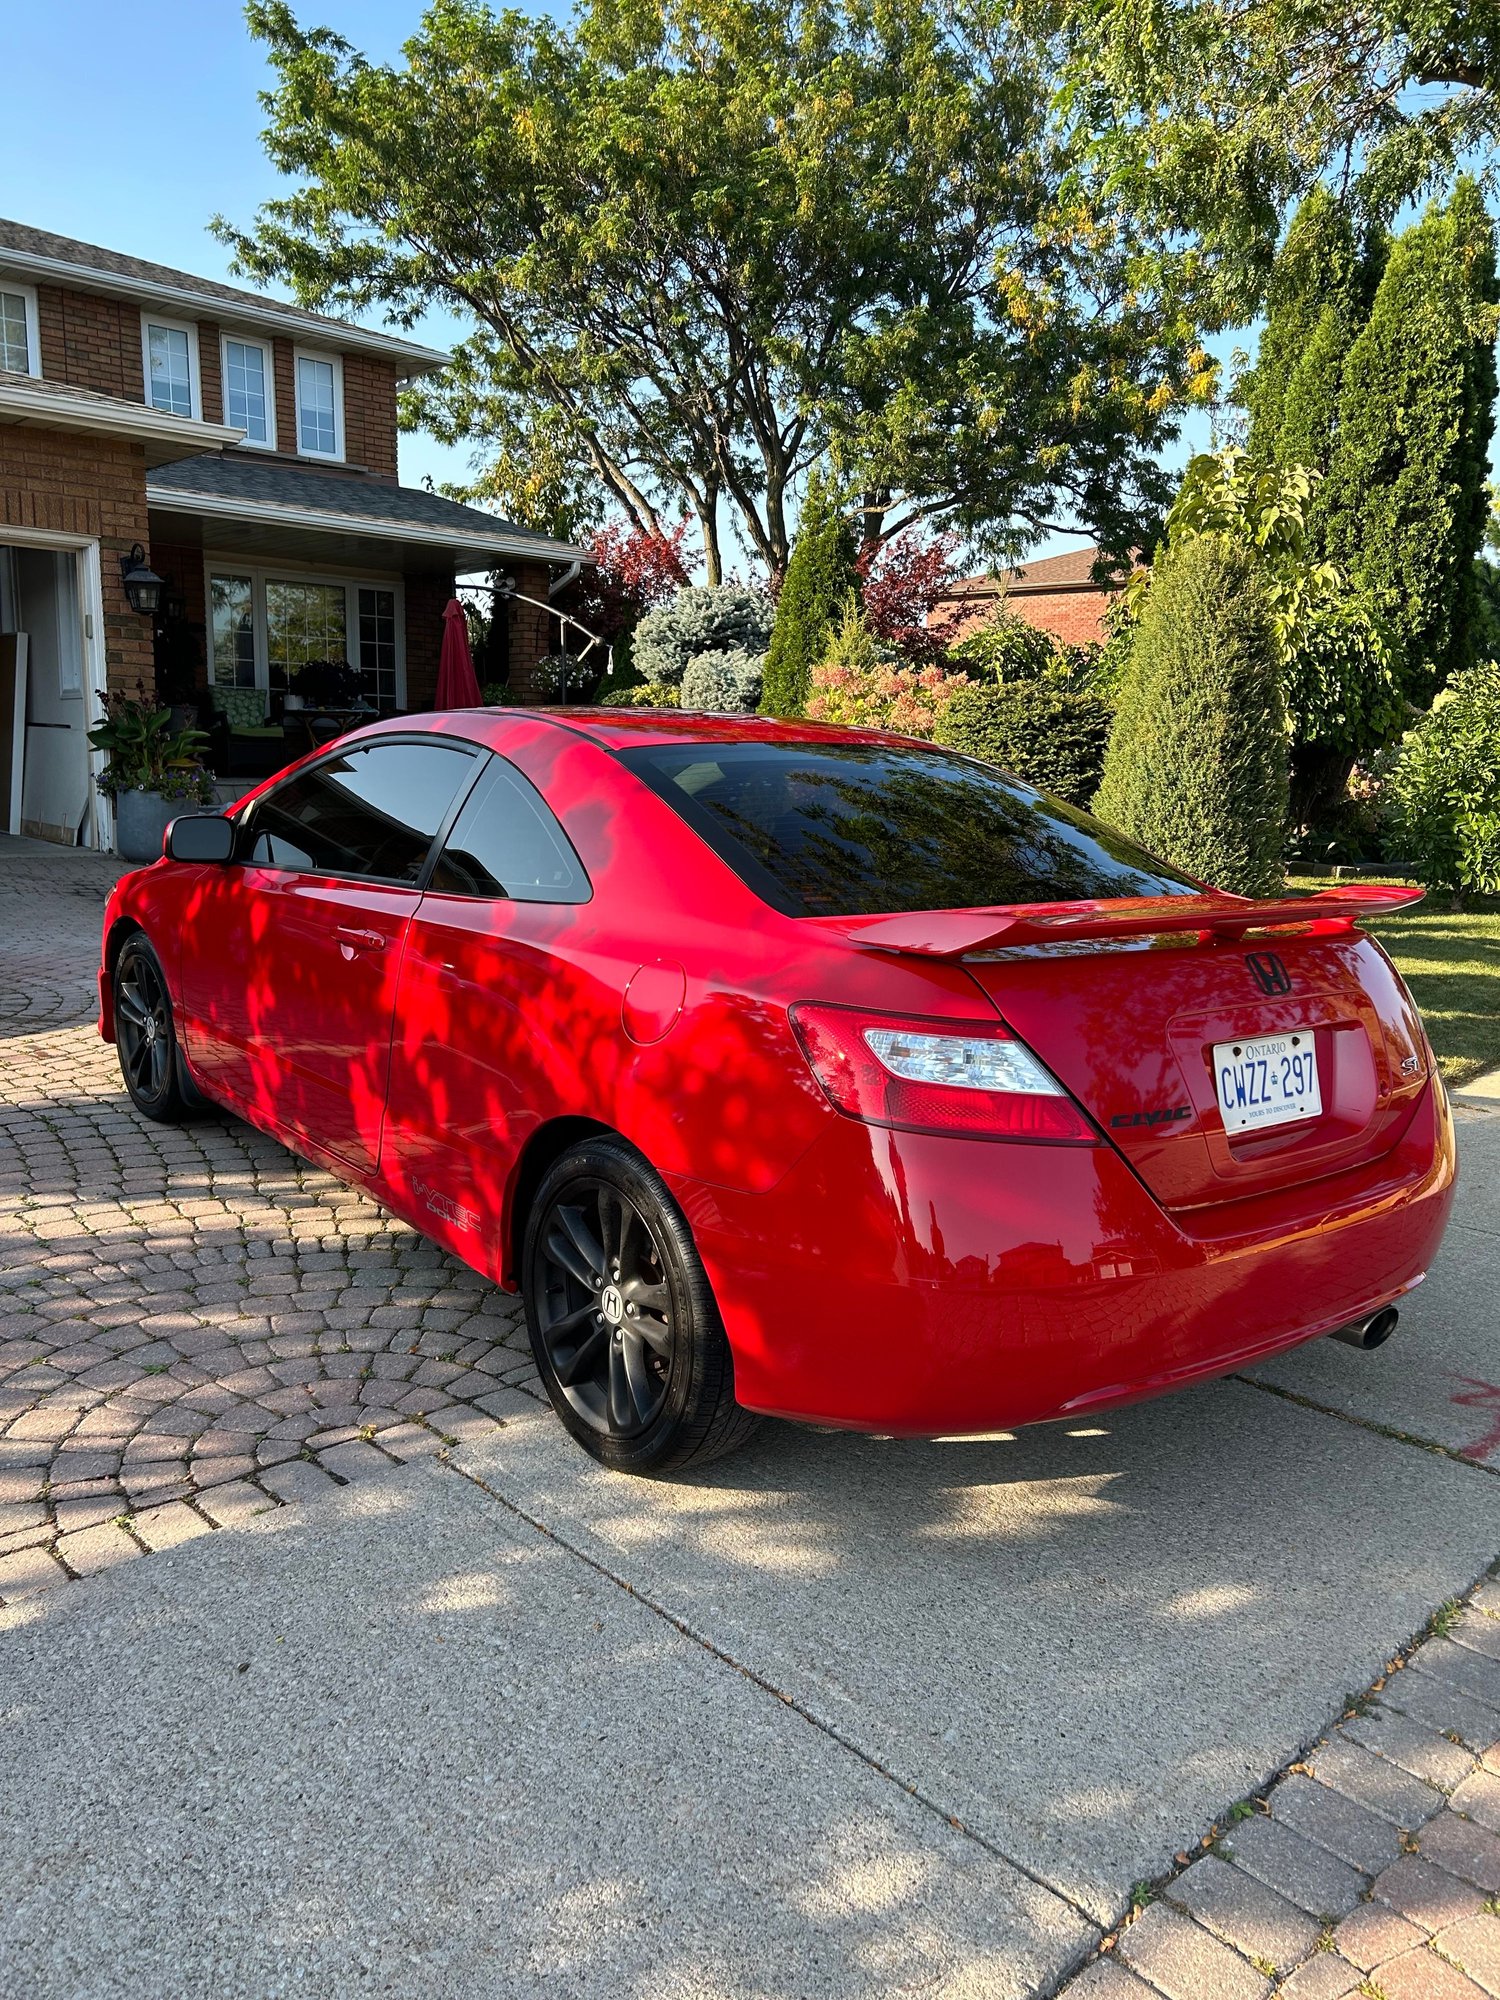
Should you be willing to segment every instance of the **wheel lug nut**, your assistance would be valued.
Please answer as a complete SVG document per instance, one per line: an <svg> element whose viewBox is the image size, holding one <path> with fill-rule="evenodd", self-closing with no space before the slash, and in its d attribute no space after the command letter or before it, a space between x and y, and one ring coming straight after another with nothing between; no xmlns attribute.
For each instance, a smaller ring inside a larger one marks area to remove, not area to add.
<svg viewBox="0 0 1500 2000"><path fill-rule="evenodd" d="M633 1303L629 1303L626 1308L628 1316L635 1316L637 1311L637 1306Z"/></svg>

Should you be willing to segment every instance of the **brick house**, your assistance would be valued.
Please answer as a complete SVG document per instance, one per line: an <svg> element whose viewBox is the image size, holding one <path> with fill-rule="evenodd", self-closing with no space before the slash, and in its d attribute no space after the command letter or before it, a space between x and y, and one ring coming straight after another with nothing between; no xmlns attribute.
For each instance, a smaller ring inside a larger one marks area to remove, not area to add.
<svg viewBox="0 0 1500 2000"><path fill-rule="evenodd" d="M956 640L992 621L1003 600L1004 610L1040 629L1051 633L1065 644L1102 643L1108 635L1104 617L1118 592L1118 587L1100 587L1091 574L1099 551L1090 543L1081 549L1029 562L995 576L980 576L958 581L939 602L938 616L953 619L952 637Z"/></svg>
<svg viewBox="0 0 1500 2000"><path fill-rule="evenodd" d="M532 696L531 670L553 641L545 603L585 552L397 480L397 387L444 364L447 356L409 341L13 222L0 221L0 828L108 847L110 812L92 783L103 760L84 740L106 688L194 703L215 737L217 768L232 781L234 745L272 770L306 747L286 709L289 677L308 659L344 658L361 671L366 698L386 714L432 705L445 606L459 577L509 572L520 594L496 618L514 700ZM131 609L121 568L136 547L165 585L155 616Z"/></svg>

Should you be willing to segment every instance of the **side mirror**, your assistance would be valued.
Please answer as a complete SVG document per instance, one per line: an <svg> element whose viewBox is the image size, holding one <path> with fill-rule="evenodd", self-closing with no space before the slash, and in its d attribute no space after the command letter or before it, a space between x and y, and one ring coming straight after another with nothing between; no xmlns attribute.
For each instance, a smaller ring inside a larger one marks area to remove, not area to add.
<svg viewBox="0 0 1500 2000"><path fill-rule="evenodd" d="M164 854L169 860L202 863L226 863L233 858L236 829L233 820L218 814L190 815L179 816L168 824L164 838Z"/></svg>

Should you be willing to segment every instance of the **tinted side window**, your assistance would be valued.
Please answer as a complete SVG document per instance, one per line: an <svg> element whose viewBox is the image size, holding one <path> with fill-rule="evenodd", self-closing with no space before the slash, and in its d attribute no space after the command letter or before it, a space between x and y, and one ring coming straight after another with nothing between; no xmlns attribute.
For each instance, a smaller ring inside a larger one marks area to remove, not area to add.
<svg viewBox="0 0 1500 2000"><path fill-rule="evenodd" d="M474 753L455 745L436 742L377 743L331 757L277 788L254 807L250 823L249 862L303 871L414 883L461 784L472 774Z"/></svg>
<svg viewBox="0 0 1500 2000"><path fill-rule="evenodd" d="M582 866L563 829L530 782L504 759L496 757L461 811L443 847L428 886L434 892L538 902L573 903L588 901L591 891Z"/></svg>
<svg viewBox="0 0 1500 2000"><path fill-rule="evenodd" d="M847 744L818 741L696 742L625 750L621 760L657 790L764 899L794 915L853 915L1195 893L1198 887L1107 826L980 761L942 750L877 744L856 738Z"/></svg>

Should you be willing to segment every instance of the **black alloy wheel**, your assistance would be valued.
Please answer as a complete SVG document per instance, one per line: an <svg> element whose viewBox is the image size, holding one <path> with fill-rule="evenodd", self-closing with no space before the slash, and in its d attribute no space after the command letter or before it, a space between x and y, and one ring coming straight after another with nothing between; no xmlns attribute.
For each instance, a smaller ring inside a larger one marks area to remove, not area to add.
<svg viewBox="0 0 1500 2000"><path fill-rule="evenodd" d="M625 1142L605 1135L569 1150L546 1174L528 1215L523 1260L528 1325L537 1366L557 1414L583 1447L615 1469L643 1473L664 1472L721 1455L747 1437L756 1420L734 1402L732 1360L715 1302L685 1219L660 1176Z"/></svg>
<svg viewBox="0 0 1500 2000"><path fill-rule="evenodd" d="M145 1116L159 1122L177 1122L189 1108L179 1075L179 1062L169 993L161 964L145 935L137 932L120 949L113 976L116 1045L123 1079L133 1103Z"/></svg>

